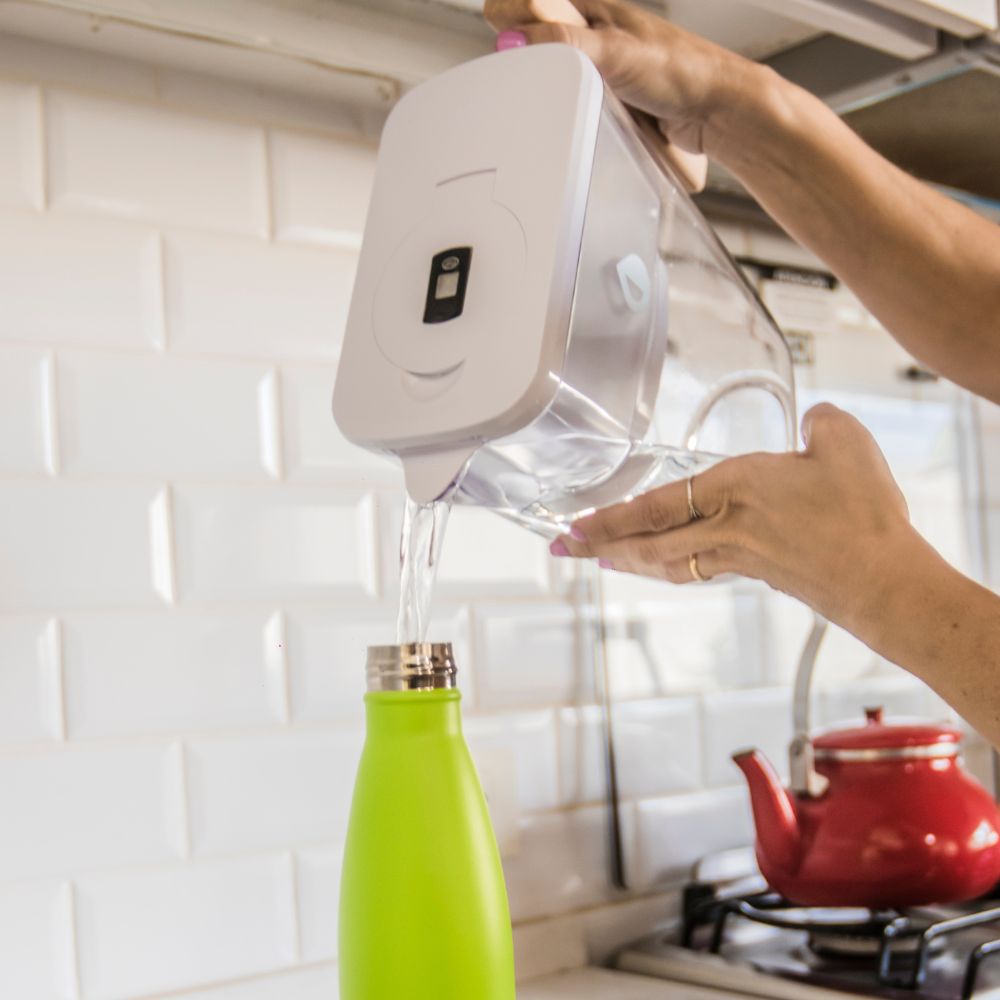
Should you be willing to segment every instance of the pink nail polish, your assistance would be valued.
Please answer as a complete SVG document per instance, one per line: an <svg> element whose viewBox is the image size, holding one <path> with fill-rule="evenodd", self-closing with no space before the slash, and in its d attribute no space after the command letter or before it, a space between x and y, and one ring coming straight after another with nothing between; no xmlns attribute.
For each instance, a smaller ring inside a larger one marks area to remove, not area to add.
<svg viewBox="0 0 1000 1000"><path fill-rule="evenodd" d="M575 524L570 527L569 535L574 539L580 542L586 542L586 537L582 530Z"/></svg>
<svg viewBox="0 0 1000 1000"><path fill-rule="evenodd" d="M523 32L512 30L507 30L502 32L497 36L496 43L496 48L497 52L526 46L528 40Z"/></svg>
<svg viewBox="0 0 1000 1000"><path fill-rule="evenodd" d="M549 550L553 556L562 557L568 556L570 554L568 548L562 540L558 539L551 543Z"/></svg>
<svg viewBox="0 0 1000 1000"><path fill-rule="evenodd" d="M612 562L606 559L602 558L598 560L598 564L600 568L608 570L613 570L614 568Z"/></svg>

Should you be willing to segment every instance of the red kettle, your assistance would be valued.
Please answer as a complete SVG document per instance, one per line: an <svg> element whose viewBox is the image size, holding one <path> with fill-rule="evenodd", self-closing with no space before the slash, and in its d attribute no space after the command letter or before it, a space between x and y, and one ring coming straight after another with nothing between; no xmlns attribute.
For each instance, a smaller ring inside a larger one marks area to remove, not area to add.
<svg viewBox="0 0 1000 1000"><path fill-rule="evenodd" d="M959 759L961 734L951 727L932 725L890 725L883 721L882 709L869 709L865 725L826 733L807 742L809 778L797 791L786 791L767 759L757 750L741 751L733 756L748 781L757 840L756 855L762 874L774 890L797 904L811 906L861 906L878 909L963 901L983 894L1000 880L1000 819L995 801L963 769ZM804 747L792 743L793 766Z"/></svg>

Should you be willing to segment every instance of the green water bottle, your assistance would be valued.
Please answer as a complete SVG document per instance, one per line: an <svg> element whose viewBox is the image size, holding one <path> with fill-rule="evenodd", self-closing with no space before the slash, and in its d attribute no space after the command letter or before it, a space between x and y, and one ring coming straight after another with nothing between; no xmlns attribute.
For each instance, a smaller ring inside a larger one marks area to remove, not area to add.
<svg viewBox="0 0 1000 1000"><path fill-rule="evenodd" d="M340 1000L515 1000L512 938L507 899L497 846L478 778L462 734L455 666L450 644L416 644L368 648L366 709L367 733L354 791L343 866L339 928Z"/></svg>

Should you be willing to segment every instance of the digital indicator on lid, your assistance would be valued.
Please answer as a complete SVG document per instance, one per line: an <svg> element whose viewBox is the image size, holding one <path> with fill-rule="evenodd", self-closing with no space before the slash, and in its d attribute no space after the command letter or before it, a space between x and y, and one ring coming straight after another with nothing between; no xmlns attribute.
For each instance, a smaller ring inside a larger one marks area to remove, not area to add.
<svg viewBox="0 0 1000 1000"><path fill-rule="evenodd" d="M457 293L459 284L459 273L456 271L448 273L444 273L438 276L436 284L435 298L439 300L441 299L454 297Z"/></svg>
<svg viewBox="0 0 1000 1000"><path fill-rule="evenodd" d="M431 261L423 318L424 323L442 323L458 317L463 312L472 254L472 247L452 247L435 254Z"/></svg>

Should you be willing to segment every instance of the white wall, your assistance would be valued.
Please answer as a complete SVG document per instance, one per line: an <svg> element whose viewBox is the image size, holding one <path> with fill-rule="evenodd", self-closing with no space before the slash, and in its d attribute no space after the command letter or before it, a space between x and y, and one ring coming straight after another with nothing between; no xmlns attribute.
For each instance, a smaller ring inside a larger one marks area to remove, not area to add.
<svg viewBox="0 0 1000 1000"><path fill-rule="evenodd" d="M171 88L146 67L36 50L0 83L0 717L0 996L28 1000L124 1000L168 994L208 1000L309 1000L334 997L338 864L360 733L364 645L391 637L400 494L396 472L338 437L328 404L375 153L368 141L322 129L314 108L173 76ZM580 590L535 538L486 514L457 511L447 541L434 630L459 646L469 742L504 810L506 865L522 975L579 963L671 915L675 896L665 891L703 851L749 840L744 796L727 754L739 743L760 742L780 761L788 731L788 677L809 617L790 602L748 584L677 590L620 577L606 580L630 874L639 888L628 896L609 888L590 636L580 624ZM840 716L876 695L898 710L937 711L925 689L842 636L825 655L822 717ZM912 467L913 489L929 483L929 509L961 546L960 511L944 464ZM868 329L873 352L885 341Z"/></svg>

